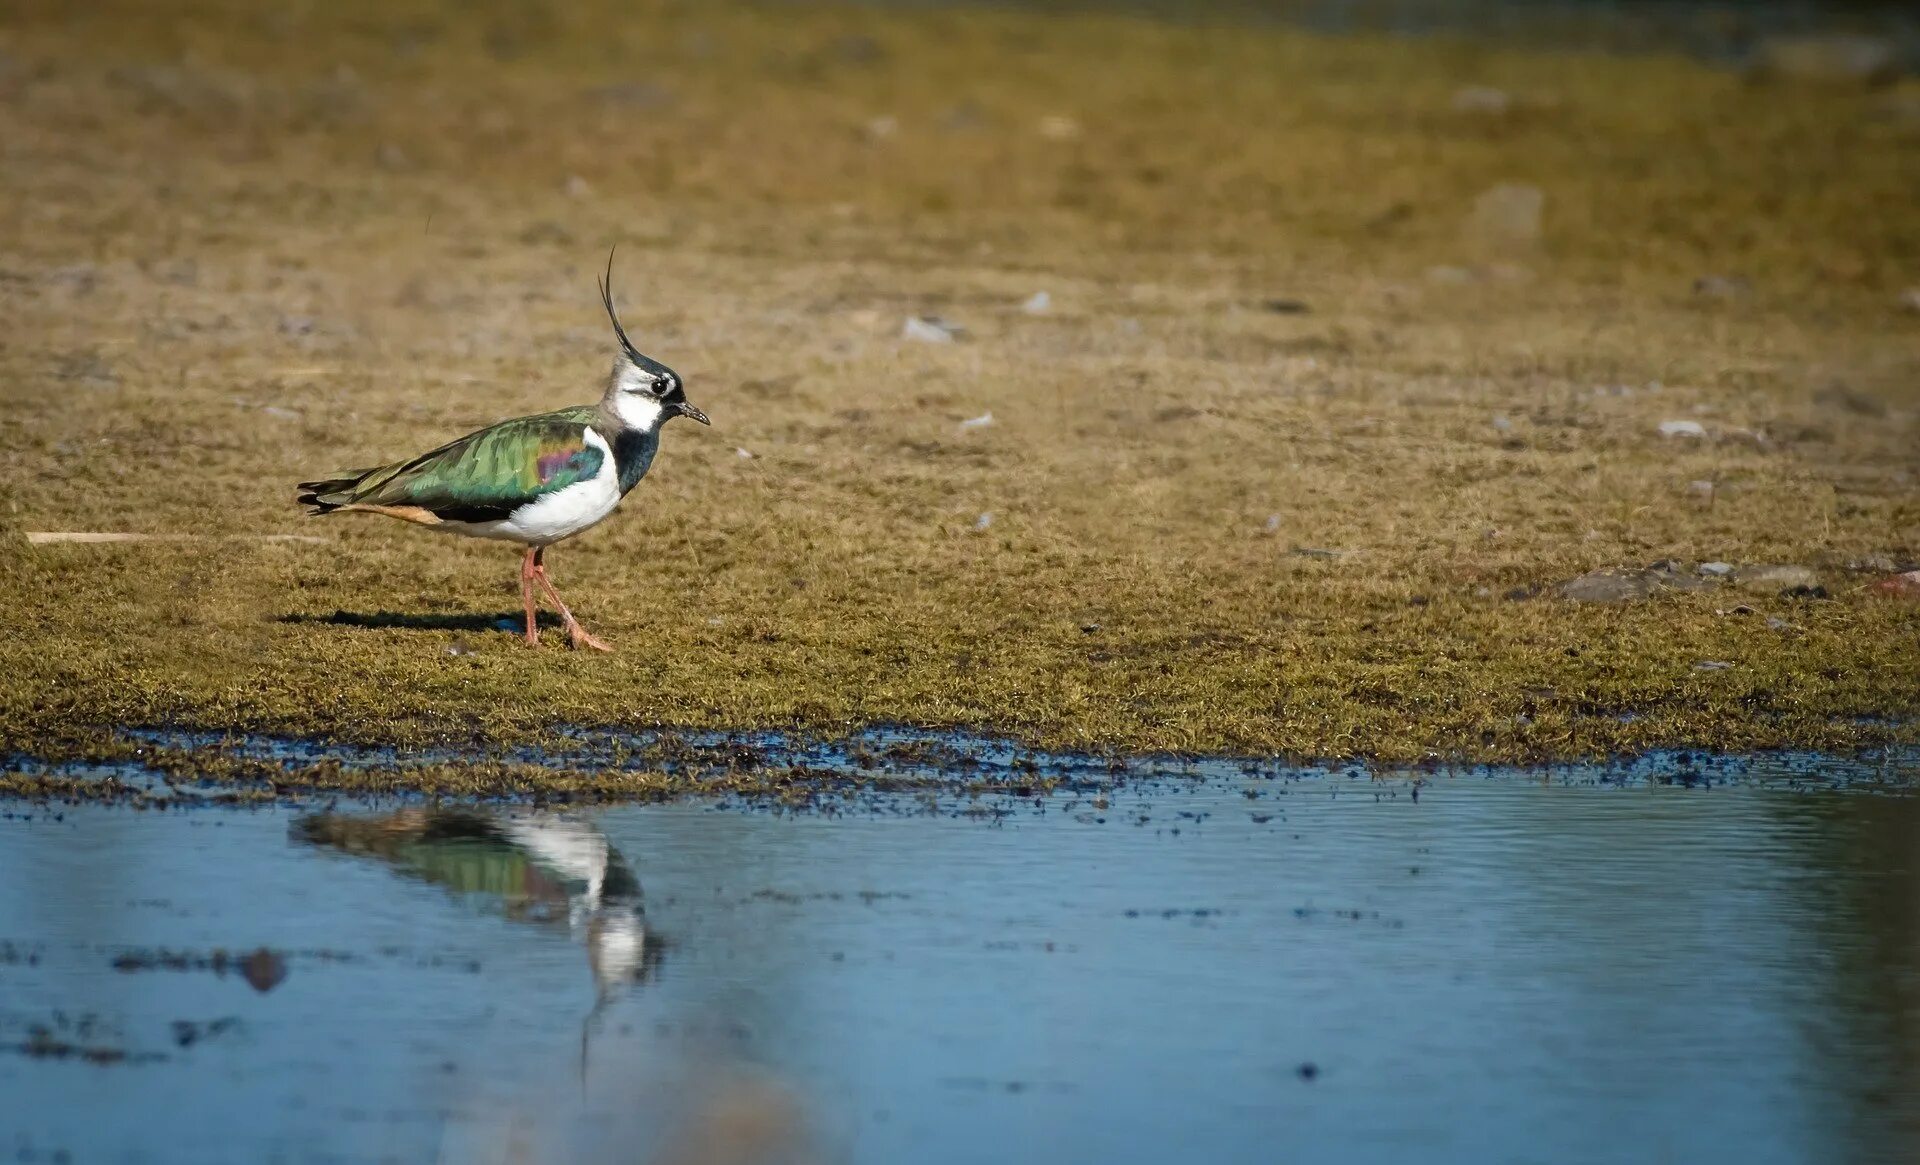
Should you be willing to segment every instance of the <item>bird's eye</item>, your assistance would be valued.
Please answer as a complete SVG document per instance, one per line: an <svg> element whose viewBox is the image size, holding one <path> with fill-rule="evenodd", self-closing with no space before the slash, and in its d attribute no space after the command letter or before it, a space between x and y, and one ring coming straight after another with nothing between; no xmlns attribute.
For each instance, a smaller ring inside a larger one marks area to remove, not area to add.
<svg viewBox="0 0 1920 1165"><path fill-rule="evenodd" d="M655 379L651 386L652 393L656 396L664 396L670 391L673 382L671 378L664 377Z"/></svg>

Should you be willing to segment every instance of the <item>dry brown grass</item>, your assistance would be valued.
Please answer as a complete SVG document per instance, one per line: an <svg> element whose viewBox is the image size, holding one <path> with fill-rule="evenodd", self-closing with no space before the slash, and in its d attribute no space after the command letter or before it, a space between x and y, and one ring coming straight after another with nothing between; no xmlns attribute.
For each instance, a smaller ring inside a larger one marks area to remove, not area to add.
<svg viewBox="0 0 1920 1165"><path fill-rule="evenodd" d="M1920 323L1894 297L1920 278L1920 135L1884 94L1762 88L1682 60L1569 56L1100 18L709 5L254 5L24 2L0 29L0 527L14 617L0 648L0 745L33 752L85 751L100 726L163 723L388 739L521 736L561 722L837 728L878 720L985 726L1075 746L1526 758L1670 745L1851 747L1910 734L1920 699L1920 613L1868 595L1849 561L1920 558ZM496 418L591 399L610 355L590 274L616 240L628 327L683 375L715 427L672 426L656 469L612 522L551 556L562 591L619 656L529 652L483 625L517 605L510 554L372 520L305 521L290 505L296 479L408 453ZM1595 568L1664 558L1802 562L1822 570L1831 601L1707 592L1611 609L1501 596ZM330 545L21 546L24 530L320 532ZM1538 242L1495 243L1465 229L1475 195L1500 181L1538 185L1547 209ZM1517 99L1506 115L1454 112L1448 97L1463 84L1498 85ZM902 318L928 311L967 326L959 344L902 342ZM1748 295L1695 296L1703 275L1751 280ZM1662 439L1667 418L1699 419L1715 440ZM335 612L403 617L371 628L325 622Z"/></svg>

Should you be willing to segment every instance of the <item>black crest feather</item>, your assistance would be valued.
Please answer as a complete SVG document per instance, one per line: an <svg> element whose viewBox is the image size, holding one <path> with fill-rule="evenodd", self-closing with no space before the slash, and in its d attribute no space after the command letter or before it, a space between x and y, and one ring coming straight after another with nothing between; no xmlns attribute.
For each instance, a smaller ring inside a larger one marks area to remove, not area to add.
<svg viewBox="0 0 1920 1165"><path fill-rule="evenodd" d="M639 352L631 342L618 317L615 309L611 292L611 274L616 244L609 252L605 276L597 281L604 306L625 353L635 364L645 367L651 362Z"/></svg>

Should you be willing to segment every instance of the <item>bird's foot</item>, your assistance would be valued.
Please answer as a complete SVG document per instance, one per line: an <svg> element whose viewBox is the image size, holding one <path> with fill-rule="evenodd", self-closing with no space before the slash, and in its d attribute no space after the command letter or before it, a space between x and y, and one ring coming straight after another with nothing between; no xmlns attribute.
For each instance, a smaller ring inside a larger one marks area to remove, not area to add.
<svg viewBox="0 0 1920 1165"><path fill-rule="evenodd" d="M569 624L567 628L570 638L571 647L576 650L587 649L603 652L612 652L614 648L585 630L579 623L575 622Z"/></svg>
<svg viewBox="0 0 1920 1165"><path fill-rule="evenodd" d="M529 647L537 647L541 643L537 630L529 629L523 634L522 638L525 645Z"/></svg>

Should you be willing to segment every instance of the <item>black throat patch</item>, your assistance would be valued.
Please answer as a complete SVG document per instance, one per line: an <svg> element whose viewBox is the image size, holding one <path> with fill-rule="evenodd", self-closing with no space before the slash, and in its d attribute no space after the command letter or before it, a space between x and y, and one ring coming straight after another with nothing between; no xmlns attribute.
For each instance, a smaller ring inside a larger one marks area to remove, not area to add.
<svg viewBox="0 0 1920 1165"><path fill-rule="evenodd" d="M618 472L620 489L623 496L632 489L647 472L658 448L658 425L652 430L624 429L617 434L611 445Z"/></svg>

